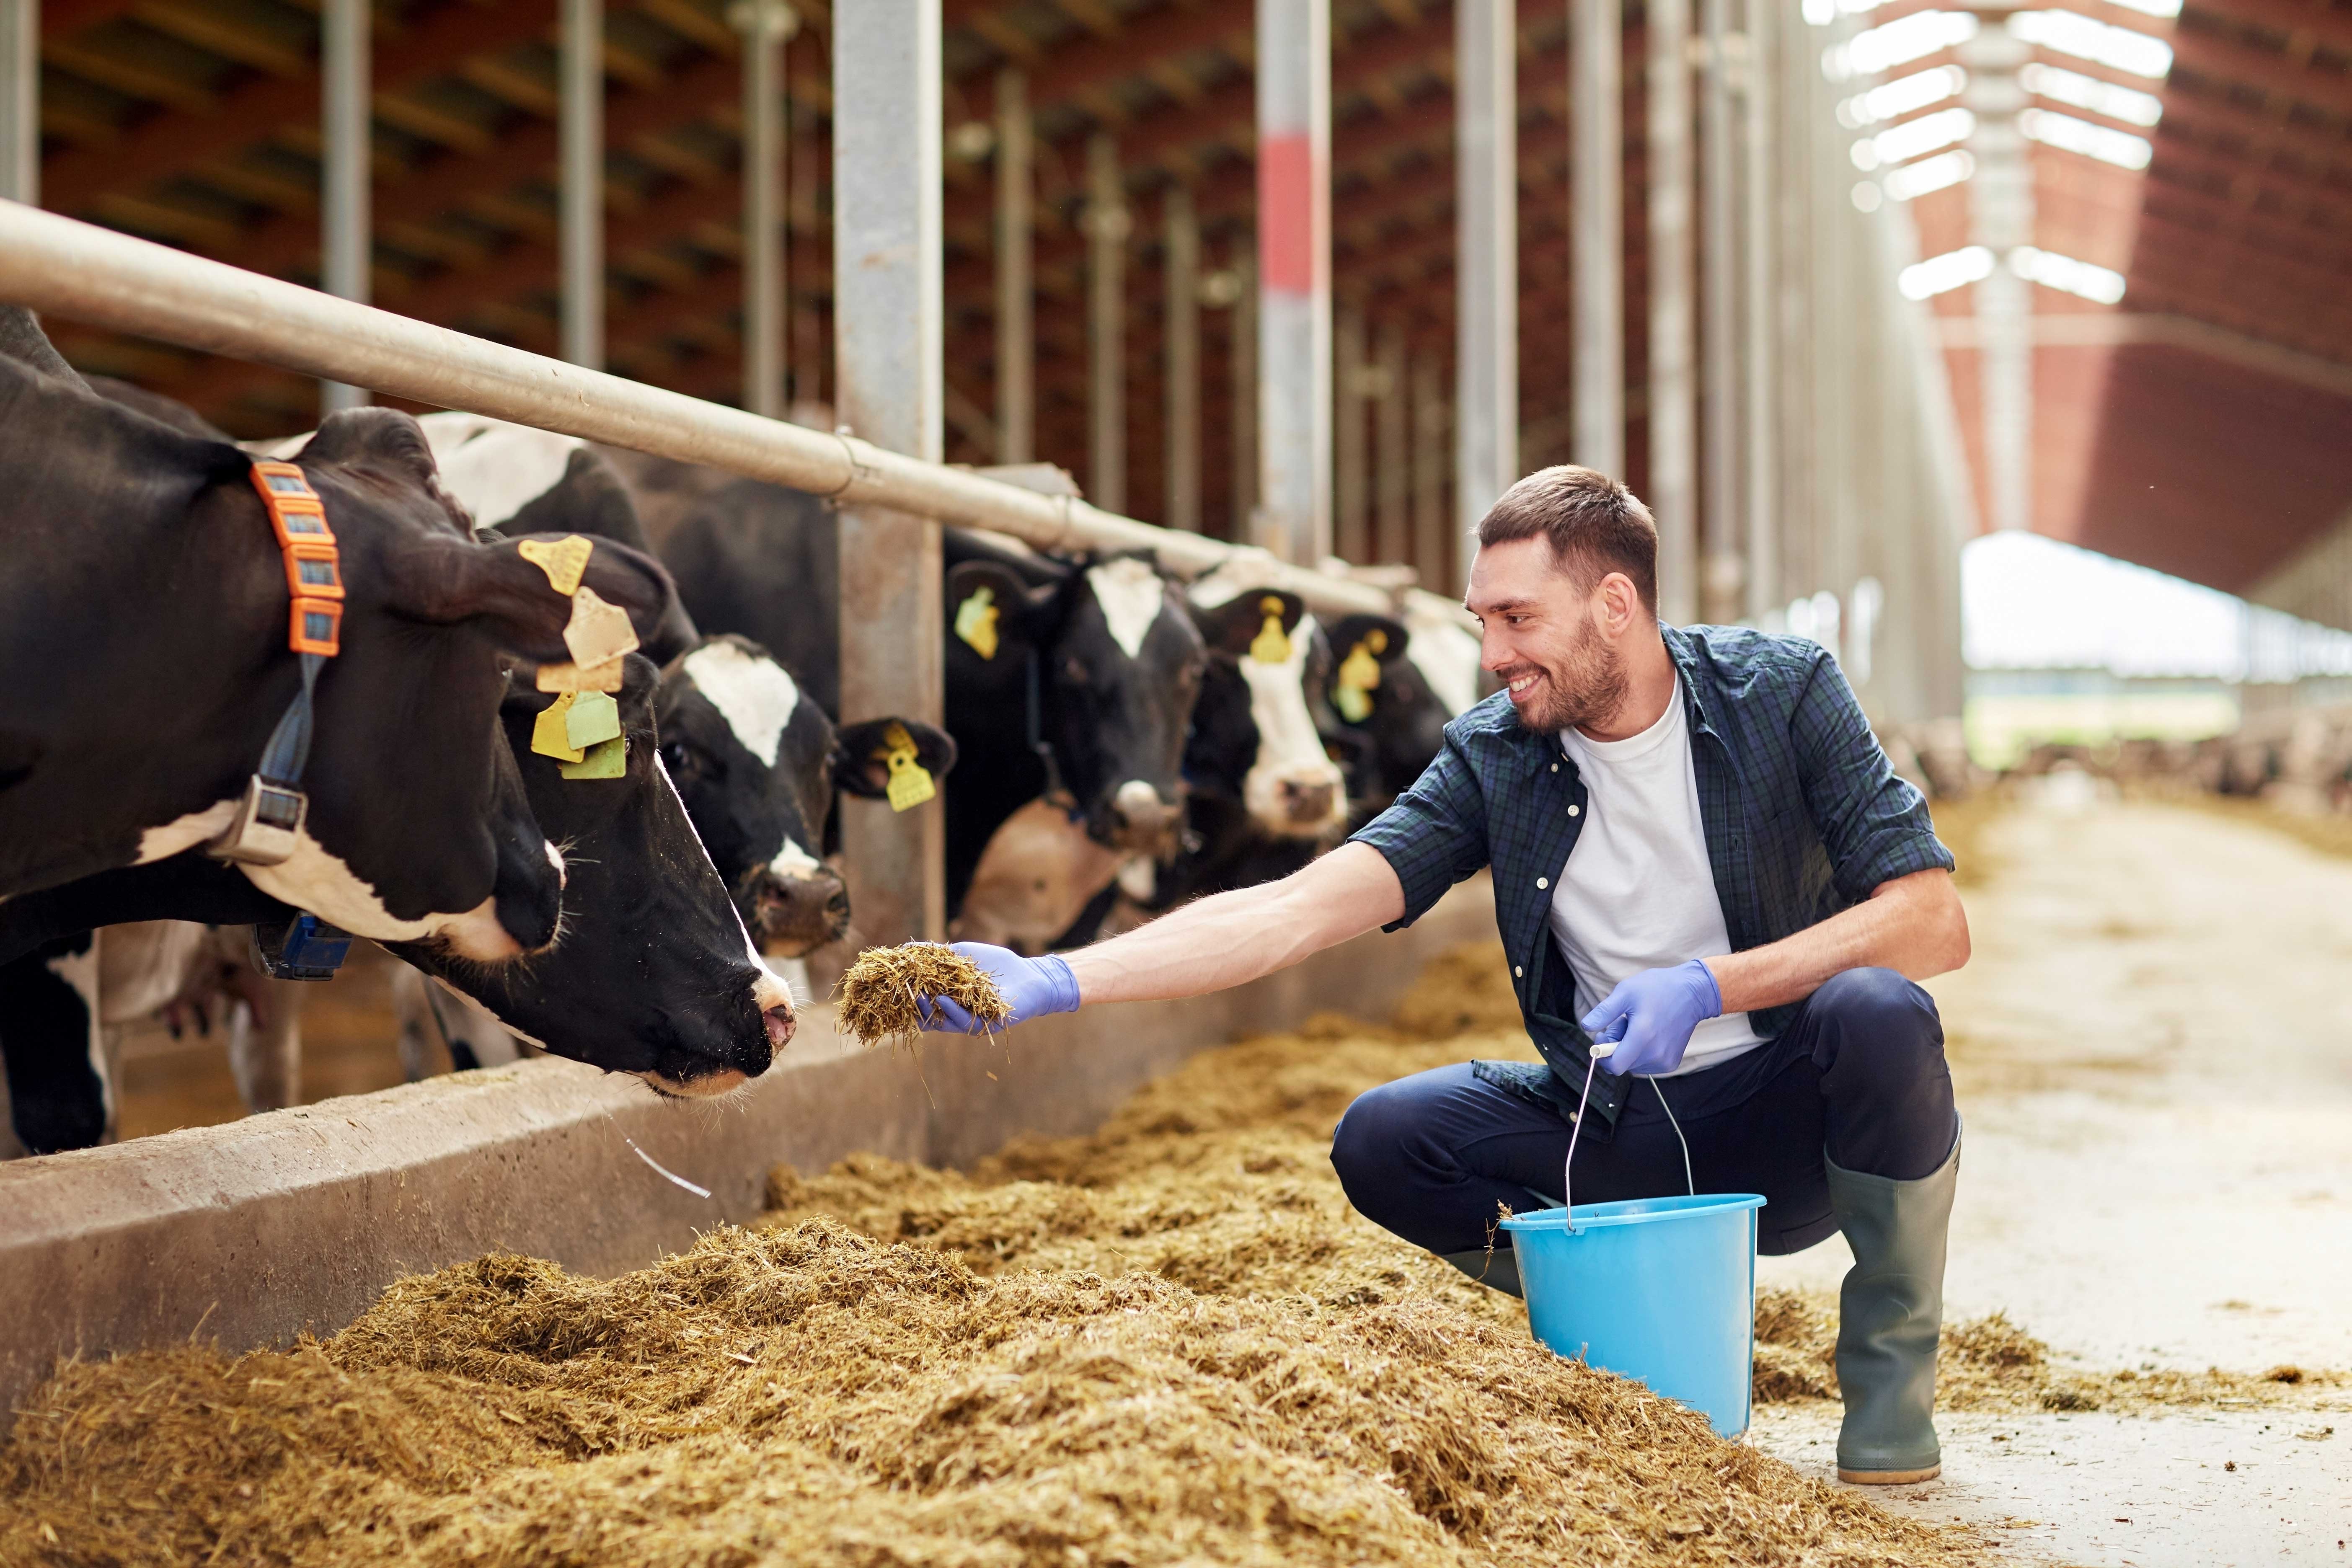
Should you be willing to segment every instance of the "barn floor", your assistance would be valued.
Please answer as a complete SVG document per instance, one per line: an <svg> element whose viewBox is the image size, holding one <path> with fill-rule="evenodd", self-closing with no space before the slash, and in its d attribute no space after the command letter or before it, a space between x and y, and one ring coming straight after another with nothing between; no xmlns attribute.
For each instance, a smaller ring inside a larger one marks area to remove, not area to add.
<svg viewBox="0 0 2352 1568"><path fill-rule="evenodd" d="M1936 984L1969 1130L1949 1259L1948 1321L2002 1310L2080 1369L2352 1369L2352 998L2341 982L2352 952L2352 865L2258 826L2200 810L2104 801L2076 780L2042 791L1990 822L1981 836L1982 875L1967 889L1976 948L1969 968ZM2034 1522L1999 1531L2024 1558L2142 1568L2352 1562L2352 1385L2260 1407L1945 1415L1946 1479L1884 1500L1928 1519ZM1832 1468L1835 1407L1803 1404L1759 1409L1757 1443L1815 1475ZM1760 1262L1761 1283L1832 1291L1851 1256L1835 1237L1808 1254Z"/></svg>

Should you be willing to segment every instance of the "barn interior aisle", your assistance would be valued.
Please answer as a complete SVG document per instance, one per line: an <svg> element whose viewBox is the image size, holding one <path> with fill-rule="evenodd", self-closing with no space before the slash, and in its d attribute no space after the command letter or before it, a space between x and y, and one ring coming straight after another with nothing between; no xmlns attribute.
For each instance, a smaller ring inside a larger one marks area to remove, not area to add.
<svg viewBox="0 0 2352 1568"><path fill-rule="evenodd" d="M1969 967L1934 982L1967 1130L1948 1282L1948 1322L2000 1311L2050 1345L2053 1366L2099 1373L2233 1372L2258 1384L2273 1369L2304 1369L2303 1384L2206 1391L2194 1404L2143 1403L2127 1384L2069 1401L2093 1408L1964 1413L1945 1416L1946 1478L1895 1501L1936 1519L2033 1519L2011 1543L2070 1563L2337 1562L2352 1513L2345 1476L2347 1388L2296 1398L2324 1370L2352 1362L2352 1008L2339 980L2352 941L2352 862L2265 826L2204 808L2123 800L2083 773L2064 772L2022 785L2006 808L1951 813L1964 861L1975 955ZM1761 1405L1756 1440L1800 1466L1825 1464L1835 1405ZM1852 1256L1835 1236L1809 1253L1759 1260L1759 1284L1832 1293Z"/></svg>

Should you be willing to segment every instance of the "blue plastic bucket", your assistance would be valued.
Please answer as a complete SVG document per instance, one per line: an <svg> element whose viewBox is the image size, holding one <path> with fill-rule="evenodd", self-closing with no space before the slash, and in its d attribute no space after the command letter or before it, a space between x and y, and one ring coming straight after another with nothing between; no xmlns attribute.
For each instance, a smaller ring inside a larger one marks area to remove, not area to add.
<svg viewBox="0 0 2352 1568"><path fill-rule="evenodd" d="M1555 1352L1631 1379L1706 1416L1721 1436L1737 1437L1748 1426L1751 1395L1757 1211L1767 1200L1752 1194L1666 1197L1575 1205L1573 1230L1559 1207L1507 1217L1533 1332Z"/></svg>

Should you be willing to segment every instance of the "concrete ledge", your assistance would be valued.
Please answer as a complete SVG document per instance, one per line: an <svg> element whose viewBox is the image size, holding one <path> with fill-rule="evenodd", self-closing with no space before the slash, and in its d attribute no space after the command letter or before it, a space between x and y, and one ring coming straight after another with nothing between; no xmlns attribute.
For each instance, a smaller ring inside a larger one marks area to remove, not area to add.
<svg viewBox="0 0 2352 1568"><path fill-rule="evenodd" d="M609 1276L689 1245L698 1230L760 1213L767 1169L781 1160L812 1172L862 1150L941 1164L970 1163L1019 1133L1067 1134L1091 1130L1133 1089L1204 1047L1295 1024L1319 1008L1384 1015L1427 960L1453 944L1493 937L1491 890L1484 878L1458 889L1409 931L1369 935L1231 993L1179 1002L1126 1005L1039 1021L1000 1041L928 1038L918 1067L906 1052L862 1052L833 1032L830 1008L811 1008L783 1060L737 1097L717 1104L672 1103L578 1064L551 1058L0 1167L0 1429L61 1355L96 1356L207 1337L233 1349L286 1342L303 1329L328 1333L352 1321L394 1279L502 1248L551 1258L577 1271ZM707 1200L666 1181L639 1158L631 1142L670 1171L711 1191Z"/></svg>

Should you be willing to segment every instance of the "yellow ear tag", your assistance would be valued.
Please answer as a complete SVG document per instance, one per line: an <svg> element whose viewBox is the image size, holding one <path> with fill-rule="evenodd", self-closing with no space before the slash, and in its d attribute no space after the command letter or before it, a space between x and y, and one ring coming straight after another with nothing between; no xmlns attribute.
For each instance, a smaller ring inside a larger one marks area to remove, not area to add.
<svg viewBox="0 0 2352 1568"><path fill-rule="evenodd" d="M623 729L616 701L610 695L588 690L572 697L565 722L565 735L571 746L581 751L621 736Z"/></svg>
<svg viewBox="0 0 2352 1568"><path fill-rule="evenodd" d="M567 763L579 763L583 754L582 749L572 744L568 737L568 721L571 710L576 699L567 691L537 716L533 728L531 749L534 753L556 758Z"/></svg>
<svg viewBox="0 0 2352 1568"><path fill-rule="evenodd" d="M1292 655L1291 642L1283 628L1282 621L1285 606L1280 599L1269 596L1261 600L1260 608L1265 618L1260 632L1249 647L1248 655L1255 662L1273 665L1287 663Z"/></svg>
<svg viewBox="0 0 2352 1568"><path fill-rule="evenodd" d="M626 743L625 736L616 735L588 749L583 760L560 764L559 772L565 780L598 779L618 779L625 776Z"/></svg>
<svg viewBox="0 0 2352 1568"><path fill-rule="evenodd" d="M572 612L562 637L574 662L584 667L603 664L636 649L640 644L626 611L599 597L593 589L582 587L572 595Z"/></svg>
<svg viewBox="0 0 2352 1568"><path fill-rule="evenodd" d="M983 585L979 587L958 606L952 628L958 638L974 649L984 659L992 660L999 647L998 622L1002 611L993 604L994 593L992 588Z"/></svg>
<svg viewBox="0 0 2352 1568"><path fill-rule="evenodd" d="M593 551L593 541L574 534L554 543L526 539L518 544L518 554L541 567L555 594L571 598L579 588Z"/></svg>
<svg viewBox="0 0 2352 1568"><path fill-rule="evenodd" d="M601 663L584 668L570 662L546 663L537 668L536 689L542 692L618 692L624 686L624 658L616 657Z"/></svg>
<svg viewBox="0 0 2352 1568"><path fill-rule="evenodd" d="M885 749L877 754L885 760L889 770L887 789L887 798L894 812L903 812L930 800L938 794L932 775L919 763L914 742L902 725L893 723L884 733Z"/></svg>
<svg viewBox="0 0 2352 1568"><path fill-rule="evenodd" d="M1384 646L1385 636L1376 630L1359 641L1337 671L1334 704L1343 719L1351 723L1362 723L1370 717L1373 707L1370 693L1380 684L1381 668L1370 641L1377 637Z"/></svg>

